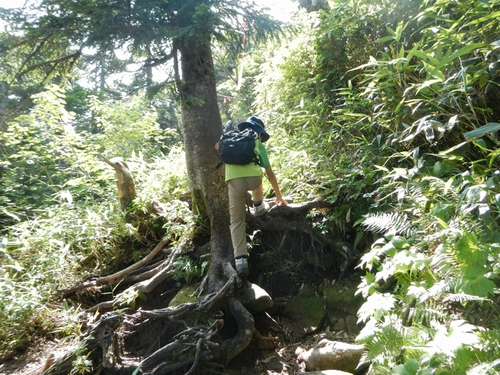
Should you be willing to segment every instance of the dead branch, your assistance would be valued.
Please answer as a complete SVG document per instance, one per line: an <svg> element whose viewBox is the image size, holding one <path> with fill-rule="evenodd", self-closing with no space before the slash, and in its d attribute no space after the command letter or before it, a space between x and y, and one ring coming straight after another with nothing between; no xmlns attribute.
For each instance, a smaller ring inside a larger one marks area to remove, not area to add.
<svg viewBox="0 0 500 375"><path fill-rule="evenodd" d="M100 310L123 307L124 303L123 296L129 295L133 295L137 293L141 293L148 294L161 283L171 278L175 266L174 264L178 257L182 254L182 250L180 248L176 248L170 255L167 260L164 261L162 265L157 268L158 272L151 277L143 281L136 283L117 295L113 300L100 303L90 308L89 311L92 312Z"/></svg>
<svg viewBox="0 0 500 375"><path fill-rule="evenodd" d="M111 283L122 278L126 275L132 272L149 263L163 248L167 242L166 240L162 240L148 255L139 261L128 267L116 273L85 282L78 285L69 289L57 291L57 295L65 296L80 290L91 288L106 284Z"/></svg>
<svg viewBox="0 0 500 375"><path fill-rule="evenodd" d="M168 262L165 260L161 260L151 264L138 270L133 272L122 280L121 283L128 285L146 280L150 278L156 274L164 268Z"/></svg>
<svg viewBox="0 0 500 375"><path fill-rule="evenodd" d="M149 279L137 284L136 285L136 289L141 292L145 293L149 293L157 286L170 277L173 270L175 261L182 255L182 248L175 248L172 252L168 258L164 263L164 267L162 266L158 273L157 273Z"/></svg>

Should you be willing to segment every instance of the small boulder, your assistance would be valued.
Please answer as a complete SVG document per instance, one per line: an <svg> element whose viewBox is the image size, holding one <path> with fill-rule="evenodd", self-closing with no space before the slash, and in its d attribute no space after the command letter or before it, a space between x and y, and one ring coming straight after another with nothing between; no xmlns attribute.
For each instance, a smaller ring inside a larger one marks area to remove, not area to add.
<svg viewBox="0 0 500 375"><path fill-rule="evenodd" d="M261 312L265 311L273 306L273 301L270 295L262 288L255 284L249 284L249 286L244 289L241 296L241 300L243 304L248 310L252 314Z"/></svg>
<svg viewBox="0 0 500 375"><path fill-rule="evenodd" d="M357 334L361 331L360 330L357 324L357 320L356 316L352 315L350 315L346 317L346 325L347 331L351 333Z"/></svg>
<svg viewBox="0 0 500 375"><path fill-rule="evenodd" d="M339 370L349 372L354 372L358 365L365 347L362 345L352 344L327 340L323 339L318 343L316 347L309 350L299 355L298 359L306 364L307 369L312 371L331 370Z"/></svg>
<svg viewBox="0 0 500 375"><path fill-rule="evenodd" d="M270 356L266 358L262 361L267 370L272 371L277 371L281 372L283 369L282 359L281 358L278 354L275 353Z"/></svg>
<svg viewBox="0 0 500 375"><path fill-rule="evenodd" d="M340 318L335 324L333 329L335 330L333 331L342 331L346 330L346 323L344 319L342 318Z"/></svg>
<svg viewBox="0 0 500 375"><path fill-rule="evenodd" d="M330 314L334 311L344 312L344 316L349 315L356 315L358 310L365 301L361 295L356 295L357 287L356 283L347 284L335 283L334 284L325 286L323 292L326 307Z"/></svg>

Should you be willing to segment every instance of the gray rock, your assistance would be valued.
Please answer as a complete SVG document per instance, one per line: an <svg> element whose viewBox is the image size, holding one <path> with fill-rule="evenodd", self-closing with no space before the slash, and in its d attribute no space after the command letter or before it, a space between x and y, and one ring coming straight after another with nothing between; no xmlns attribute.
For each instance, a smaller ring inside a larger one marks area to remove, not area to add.
<svg viewBox="0 0 500 375"><path fill-rule="evenodd" d="M317 328L321 320L325 314L324 303L323 299L317 295L312 287L305 285L301 287L301 288L297 296L294 297L289 300L286 305L283 312L284 317L288 318L292 322L291 327L295 336L300 336Z"/></svg>
<svg viewBox="0 0 500 375"><path fill-rule="evenodd" d="M326 285L323 292L325 301L330 317L333 317L333 311L344 312L343 316L352 315L356 315L358 310L364 302L364 300L360 294L356 295L357 285L353 283L353 284L344 285L339 283L336 283L332 285Z"/></svg>
<svg viewBox="0 0 500 375"><path fill-rule="evenodd" d="M273 371L277 371L281 372L283 370L283 366L281 358L278 354L273 354L262 361L267 370Z"/></svg>
<svg viewBox="0 0 500 375"><path fill-rule="evenodd" d="M354 372L358 365L365 347L362 345L351 344L323 339L318 343L316 347L309 350L299 355L298 359L306 364L307 369L312 371L331 370L339 370L349 372Z"/></svg>
<svg viewBox="0 0 500 375"><path fill-rule="evenodd" d="M262 288L255 284L250 284L249 287L245 288L241 296L243 305L247 308L250 313L257 313L265 311L273 306L273 301L269 294Z"/></svg>
<svg viewBox="0 0 500 375"><path fill-rule="evenodd" d="M356 316L350 315L346 317L346 327L348 332L352 333L356 333L356 334L360 332L360 330L357 324L357 318L355 317Z"/></svg>
<svg viewBox="0 0 500 375"><path fill-rule="evenodd" d="M335 324L333 329L336 331L342 331L346 330L346 323L344 319L342 318L340 318Z"/></svg>

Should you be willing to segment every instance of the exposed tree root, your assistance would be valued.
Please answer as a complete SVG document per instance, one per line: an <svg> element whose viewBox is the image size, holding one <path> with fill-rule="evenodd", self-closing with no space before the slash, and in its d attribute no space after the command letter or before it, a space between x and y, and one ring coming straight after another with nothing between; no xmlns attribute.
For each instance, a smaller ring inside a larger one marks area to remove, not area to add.
<svg viewBox="0 0 500 375"><path fill-rule="evenodd" d="M238 331L235 337L224 342L223 344L224 362L226 363L230 362L233 358L244 350L250 343L252 339L254 330L254 318L238 299L232 298L229 302L229 307L233 317L237 320Z"/></svg>
<svg viewBox="0 0 500 375"><path fill-rule="evenodd" d="M243 283L234 268L231 255L230 260L226 257L211 263L209 272L197 289L197 302L184 303L178 306L149 310L140 310L134 315L104 314L97 325L93 327L82 341L83 352L90 356L100 356L100 368L113 368L123 374L178 374L193 375L199 372L204 362L228 363L249 346L255 336L260 336L255 330L254 316L243 305L237 292ZM128 287L109 301L102 302L92 307L88 311L97 312L124 307L128 296L141 293L149 294L162 283L173 277L175 262L183 253L180 248L171 248L165 251L166 241L161 241L144 259L114 274L88 281L69 289L59 291L61 297L83 290L120 284ZM278 247L283 248L293 232L311 240L311 250L325 246L340 254L343 261L341 269L345 270L351 259L350 252L328 237L314 230L305 218L311 209L333 207L323 201L274 207L262 218L256 218L250 214L246 215L248 224L263 231L280 232ZM59 375L70 373L73 362L78 353L70 353L50 367L44 374ZM222 311L232 315L236 323L236 333L222 339L221 331L227 322ZM134 354L135 360L128 358L125 342L130 336L142 344L140 350ZM158 255L163 251L167 254L166 258L158 260Z"/></svg>
<svg viewBox="0 0 500 375"><path fill-rule="evenodd" d="M318 231L314 230L306 220L306 216L312 209L325 208L332 208L336 205L327 202L319 201L314 201L303 203L273 206L265 217L256 217L247 213L247 223L255 228L269 232L281 232L283 233L279 249L282 248L288 235L290 232L303 233L310 236L313 250L316 243L327 247L342 257L344 260L340 268L340 278L353 261L352 246L343 242L336 241Z"/></svg>
<svg viewBox="0 0 500 375"><path fill-rule="evenodd" d="M222 320L216 320L207 330L189 328L175 336L174 340L156 351L141 362L139 366L144 374L161 374L191 365L188 374L194 372L200 361L207 361L219 356L219 345L211 340L214 335L219 331L223 324Z"/></svg>

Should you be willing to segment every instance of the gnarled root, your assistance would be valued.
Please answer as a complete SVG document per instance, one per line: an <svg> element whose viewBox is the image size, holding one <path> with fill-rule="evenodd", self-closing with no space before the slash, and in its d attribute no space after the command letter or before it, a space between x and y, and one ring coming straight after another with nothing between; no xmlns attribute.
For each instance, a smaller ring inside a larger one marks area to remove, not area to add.
<svg viewBox="0 0 500 375"><path fill-rule="evenodd" d="M246 348L250 343L252 339L254 330L254 318L237 298L233 298L229 300L230 312L236 320L238 329L238 333L234 337L223 342L222 347L222 354L226 363L229 363L232 359Z"/></svg>

